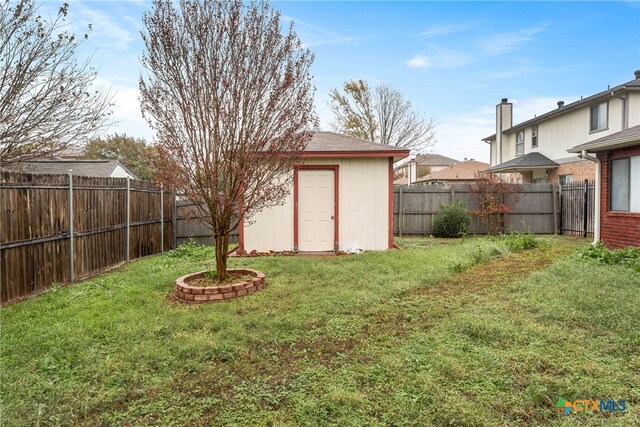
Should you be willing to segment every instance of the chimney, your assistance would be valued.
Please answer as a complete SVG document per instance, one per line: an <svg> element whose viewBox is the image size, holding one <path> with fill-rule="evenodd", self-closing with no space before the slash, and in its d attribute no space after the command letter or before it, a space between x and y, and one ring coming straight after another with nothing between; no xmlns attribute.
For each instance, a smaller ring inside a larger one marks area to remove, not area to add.
<svg viewBox="0 0 640 427"><path fill-rule="evenodd" d="M564 107L564 101L558 101L557 104L559 109Z"/></svg>
<svg viewBox="0 0 640 427"><path fill-rule="evenodd" d="M634 75L636 79L640 79L640 70L636 70L634 73Z"/></svg>
<svg viewBox="0 0 640 427"><path fill-rule="evenodd" d="M503 162L503 143L502 145L503 137L502 132L512 126L513 116L513 104L509 102L507 98L502 98L501 103L496 106L496 145L497 155L496 160L498 165Z"/></svg>

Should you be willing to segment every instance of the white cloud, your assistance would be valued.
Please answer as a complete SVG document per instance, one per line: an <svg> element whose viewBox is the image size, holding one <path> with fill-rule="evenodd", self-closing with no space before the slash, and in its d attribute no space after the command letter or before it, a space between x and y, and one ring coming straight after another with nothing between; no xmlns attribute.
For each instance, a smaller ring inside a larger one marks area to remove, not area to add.
<svg viewBox="0 0 640 427"><path fill-rule="evenodd" d="M415 55L410 59L405 62L405 63L408 67L416 69L423 68L428 68L431 66L431 62L429 58L423 55Z"/></svg>
<svg viewBox="0 0 640 427"><path fill-rule="evenodd" d="M427 54L416 54L409 60L404 63L411 68L456 68L465 66L471 64L474 59L471 55L431 44L426 50Z"/></svg>
<svg viewBox="0 0 640 427"><path fill-rule="evenodd" d="M491 56L495 56L511 52L516 50L526 43L532 40L535 35L540 33L545 30L548 24L543 24L539 26L506 33L495 33L478 40L476 44L484 53Z"/></svg>
<svg viewBox="0 0 640 427"><path fill-rule="evenodd" d="M472 22L468 22L466 23L436 25L429 27L421 32L411 36L412 37L418 37L427 38L451 34L461 32L473 28L476 24Z"/></svg>
<svg viewBox="0 0 640 427"><path fill-rule="evenodd" d="M369 38L365 36L346 36L323 27L316 25L288 16L282 15L281 19L286 22L294 22L294 29L302 41L304 47L308 48L329 45L345 43L352 43Z"/></svg>

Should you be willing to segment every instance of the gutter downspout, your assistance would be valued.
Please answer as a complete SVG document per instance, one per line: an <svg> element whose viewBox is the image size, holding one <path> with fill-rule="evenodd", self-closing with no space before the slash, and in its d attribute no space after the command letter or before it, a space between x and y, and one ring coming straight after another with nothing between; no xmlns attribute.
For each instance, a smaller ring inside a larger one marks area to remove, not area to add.
<svg viewBox="0 0 640 427"><path fill-rule="evenodd" d="M596 157L587 154L586 150L582 150L579 156L580 158L591 161L596 163L596 181L595 185L594 226L594 239L593 244L595 245L600 239L600 231L601 209L601 161Z"/></svg>

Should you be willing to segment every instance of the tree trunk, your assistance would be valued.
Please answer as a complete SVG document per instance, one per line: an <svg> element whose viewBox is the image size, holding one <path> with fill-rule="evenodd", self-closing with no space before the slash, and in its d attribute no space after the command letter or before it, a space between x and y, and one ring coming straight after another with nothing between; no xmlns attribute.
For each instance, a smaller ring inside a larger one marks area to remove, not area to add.
<svg viewBox="0 0 640 427"><path fill-rule="evenodd" d="M215 247L216 269L217 276L218 282L222 282L226 279L227 273L227 262L228 254L227 256L228 242L228 233L224 234L214 235Z"/></svg>

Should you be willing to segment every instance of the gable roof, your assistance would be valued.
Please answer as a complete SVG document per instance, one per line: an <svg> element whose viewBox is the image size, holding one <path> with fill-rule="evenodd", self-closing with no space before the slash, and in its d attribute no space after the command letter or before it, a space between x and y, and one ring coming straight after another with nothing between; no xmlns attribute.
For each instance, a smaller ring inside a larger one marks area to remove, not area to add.
<svg viewBox="0 0 640 427"><path fill-rule="evenodd" d="M566 151L573 153L579 153L582 151L596 152L609 150L615 148L621 148L640 145L640 125L638 125L609 135L574 147Z"/></svg>
<svg viewBox="0 0 640 427"><path fill-rule="evenodd" d="M409 155L410 151L393 146L367 141L357 138L332 132L324 131L318 131L313 134L311 139L307 144L302 157L394 157L394 160L398 160Z"/></svg>
<svg viewBox="0 0 640 427"><path fill-rule="evenodd" d="M62 160L34 160L9 166L9 169L30 173L47 174L67 174L70 169L74 176L105 177L110 177L115 168L119 166L125 170L134 179L140 179L118 160L108 160L104 159L92 160Z"/></svg>
<svg viewBox="0 0 640 427"><path fill-rule="evenodd" d="M459 161L443 155L433 153L431 154L422 154L417 156L414 160L418 165L427 166L448 166L453 165L459 163Z"/></svg>
<svg viewBox="0 0 640 427"><path fill-rule="evenodd" d="M443 169L420 178L415 182L441 181L472 180L476 178L476 174L487 169L490 165L483 162L476 161L472 159L458 163L448 168Z"/></svg>
<svg viewBox="0 0 640 427"><path fill-rule="evenodd" d="M524 170L557 168L560 165L552 160L538 152L532 152L527 154L510 160L494 166L488 169L489 172L503 172Z"/></svg>
<svg viewBox="0 0 640 427"><path fill-rule="evenodd" d="M511 133L522 129L548 119L555 117L582 107L608 98L617 92L628 91L640 91L640 77L636 77L635 79L617 86L608 89L555 109L543 114L515 125L503 131L505 133ZM493 135L483 138L482 141L489 142L495 139L497 135L493 134ZM640 75L636 70L636 76Z"/></svg>

